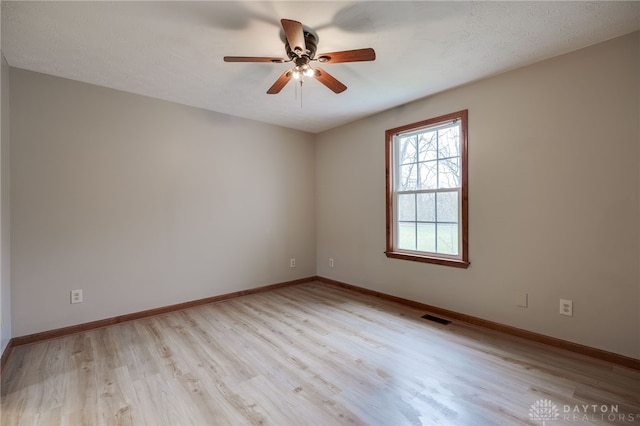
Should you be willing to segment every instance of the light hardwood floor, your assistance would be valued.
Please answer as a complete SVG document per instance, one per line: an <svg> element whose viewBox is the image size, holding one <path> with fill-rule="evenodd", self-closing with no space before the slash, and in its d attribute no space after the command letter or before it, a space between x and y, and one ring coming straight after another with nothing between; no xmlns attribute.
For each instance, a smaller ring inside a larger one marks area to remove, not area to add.
<svg viewBox="0 0 640 426"><path fill-rule="evenodd" d="M640 372L460 323L442 325L420 318L425 312L341 288L315 282L288 287L15 348L2 377L1 425L221 425L225 424L316 425L360 424L379 425L458 425L527 424L531 425L592 424L640 425Z"/></svg>

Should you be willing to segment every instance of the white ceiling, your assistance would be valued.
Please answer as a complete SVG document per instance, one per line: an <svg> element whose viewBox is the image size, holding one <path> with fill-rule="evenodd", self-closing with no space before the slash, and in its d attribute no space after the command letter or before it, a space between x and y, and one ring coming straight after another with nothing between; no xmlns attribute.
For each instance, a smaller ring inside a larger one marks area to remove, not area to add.
<svg viewBox="0 0 640 426"><path fill-rule="evenodd" d="M40 72L274 124L316 133L383 110L476 80L623 35L640 29L640 2L487 2L367 1L363 2L291 1L110 2L2 1L1 50L11 66ZM249 63L224 63L224 55L286 57L281 36L280 17L297 20L316 31L319 36L318 53L372 47L377 53L377 61L322 65L324 69L348 86L348 90L338 96L311 78L302 86L302 106L292 81L277 95L267 95L266 90L291 64Z"/></svg>

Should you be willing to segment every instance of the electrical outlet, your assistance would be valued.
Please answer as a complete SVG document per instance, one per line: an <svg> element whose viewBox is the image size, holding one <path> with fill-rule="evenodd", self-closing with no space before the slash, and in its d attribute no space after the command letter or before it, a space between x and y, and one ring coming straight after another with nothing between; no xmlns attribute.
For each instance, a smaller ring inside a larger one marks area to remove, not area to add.
<svg viewBox="0 0 640 426"><path fill-rule="evenodd" d="M573 302L570 300L560 299L560 309L559 313L562 315L571 316L573 316Z"/></svg>
<svg viewBox="0 0 640 426"><path fill-rule="evenodd" d="M329 263L329 267L333 268L334 266L334 260L333 258L329 258L328 265Z"/></svg>
<svg viewBox="0 0 640 426"><path fill-rule="evenodd" d="M290 261L290 268L295 268L296 266L296 260L295 258L291 258Z"/></svg>
<svg viewBox="0 0 640 426"><path fill-rule="evenodd" d="M79 303L83 302L83 291L82 289L78 289L76 290L71 290L70 295L70 303L72 304Z"/></svg>

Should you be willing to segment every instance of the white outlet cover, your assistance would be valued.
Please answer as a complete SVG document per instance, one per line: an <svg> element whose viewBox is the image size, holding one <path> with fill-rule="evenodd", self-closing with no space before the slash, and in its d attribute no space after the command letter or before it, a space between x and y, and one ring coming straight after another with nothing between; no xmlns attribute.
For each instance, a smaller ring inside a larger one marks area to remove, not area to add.
<svg viewBox="0 0 640 426"><path fill-rule="evenodd" d="M562 315L569 316L573 316L573 302L570 300L564 299L560 299L560 309L559 313Z"/></svg>
<svg viewBox="0 0 640 426"><path fill-rule="evenodd" d="M70 295L70 303L72 304L79 303L83 302L83 293L81 289L77 289L79 290L71 290Z"/></svg>

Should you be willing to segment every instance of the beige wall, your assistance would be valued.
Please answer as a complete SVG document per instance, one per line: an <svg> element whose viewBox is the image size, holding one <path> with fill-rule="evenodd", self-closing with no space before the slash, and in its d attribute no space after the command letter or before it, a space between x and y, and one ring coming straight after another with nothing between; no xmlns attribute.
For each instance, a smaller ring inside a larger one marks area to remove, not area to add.
<svg viewBox="0 0 640 426"><path fill-rule="evenodd" d="M11 285L13 337L316 274L640 359L640 37L637 33L431 97L318 135L313 135L17 69L11 69L11 215ZM466 270L388 259L384 255L384 129L465 108L469 109L470 189L470 268ZM559 298L574 300L574 318L558 315ZM69 289L83 288L85 303L69 305ZM515 307L517 293L529 293L529 309ZM5 114L3 107L3 188L5 184ZM2 297L3 317L8 293L3 277ZM288 268L289 257L297 257L297 269ZM2 190L3 209L8 203L7 192ZM335 258L335 268L328 268L328 257Z"/></svg>
<svg viewBox="0 0 640 426"><path fill-rule="evenodd" d="M0 52L1 64L1 94L0 121L1 126L0 163L0 354L4 351L12 336L11 329L11 296L10 273L10 158L9 149L10 127L9 118L10 114L9 103L9 68L5 58Z"/></svg>
<svg viewBox="0 0 640 426"><path fill-rule="evenodd" d="M639 116L640 71L639 32L614 40L481 81L370 117L318 135L316 147L317 220L317 270L319 275L640 359L639 202L640 143ZM469 109L469 232L471 266L466 270L385 258L385 246L385 219L384 130L462 109ZM559 298L574 300L574 317L559 316ZM516 296L520 291L529 293L529 308L515 307ZM328 268L328 257L335 258L335 268Z"/></svg>
<svg viewBox="0 0 640 426"><path fill-rule="evenodd" d="M637 107L638 105L637 114L637 118L636 125L637 123L638 146L640 147L640 84L638 84L637 89L638 96L637 99ZM636 43L636 50L635 54L637 58L640 58L640 43ZM640 334L640 311L638 317L638 329ZM638 292L639 302L638 306L640 307L640 291ZM637 262L639 270L640 268L640 257ZM638 151L639 156L638 160L640 164L640 149ZM637 219L640 223L640 213ZM638 179L640 179L640 173L638 173ZM638 32L638 37L640 37L640 32ZM640 201L640 195L639 198L639 203ZM640 183L639 186L640 189Z"/></svg>
<svg viewBox="0 0 640 426"><path fill-rule="evenodd" d="M314 135L18 69L11 69L12 261L13 336L17 336L279 282L315 275ZM70 305L69 290L84 289L84 303ZM288 268L291 256L297 259L296 269Z"/></svg>

